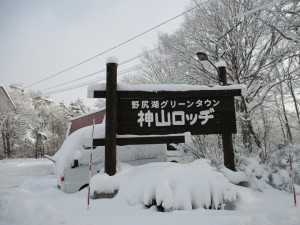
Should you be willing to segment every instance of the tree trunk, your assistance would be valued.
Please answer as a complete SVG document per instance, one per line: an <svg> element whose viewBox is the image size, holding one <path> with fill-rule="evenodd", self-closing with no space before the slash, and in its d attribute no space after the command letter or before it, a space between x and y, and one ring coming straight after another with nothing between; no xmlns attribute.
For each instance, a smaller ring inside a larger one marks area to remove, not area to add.
<svg viewBox="0 0 300 225"><path fill-rule="evenodd" d="M6 156L6 157L10 158L11 156L12 151L11 144L11 133L7 132L6 133L3 129L2 131L2 137L3 141L4 153ZM3 126L6 125L4 126L8 127L8 122L6 119L5 124L4 123Z"/></svg>
<svg viewBox="0 0 300 225"><path fill-rule="evenodd" d="M285 128L284 123L285 125L284 119L282 117L281 108L280 110L280 105L277 99L277 94L274 94L274 100L276 107L277 118L278 118L280 125L283 138L284 142L286 139L286 135Z"/></svg>
<svg viewBox="0 0 300 225"><path fill-rule="evenodd" d="M38 129L36 129L36 141L35 152L35 156L36 160L38 157L38 152L39 142L39 138Z"/></svg>
<svg viewBox="0 0 300 225"><path fill-rule="evenodd" d="M265 112L264 107L265 106L261 105L261 114L263 122L263 131L261 133L261 140L263 145L261 149L261 152L260 157L264 163L266 161L268 154L268 137L270 132L270 128L268 120L266 117L266 113Z"/></svg>
<svg viewBox="0 0 300 225"><path fill-rule="evenodd" d="M244 97L242 97L242 103L240 107L241 112L243 113L243 117L244 117L241 122L241 131L243 143L245 147L249 150L249 153L253 152L252 139L253 136L254 141L258 148L261 148L262 145L260 140L257 135L254 131L251 119L246 106L246 101Z"/></svg>
<svg viewBox="0 0 300 225"><path fill-rule="evenodd" d="M249 127L248 123L250 122L245 119L243 121L242 119L241 127L242 139L244 146L249 152L250 154L252 151L252 146L251 137L248 127Z"/></svg>
<svg viewBox="0 0 300 225"><path fill-rule="evenodd" d="M4 155L7 155L7 148L5 138L4 131L2 131L2 139L3 143Z"/></svg>
<svg viewBox="0 0 300 225"><path fill-rule="evenodd" d="M291 79L289 79L287 83L288 85L289 91L290 89L291 97L292 95L294 105L296 112L298 123L299 127L300 125L300 113L299 111L298 102L296 98L294 90Z"/></svg>
<svg viewBox="0 0 300 225"><path fill-rule="evenodd" d="M5 140L6 138L6 148L7 152L6 150L7 154L7 157L10 158L11 156L11 149L10 140L9 136L6 136Z"/></svg>
<svg viewBox="0 0 300 225"><path fill-rule="evenodd" d="M292 143L292 135L288 119L286 109L284 100L284 96L282 84L279 85L280 89L280 98L282 106L284 119L284 124L286 131L287 137L286 142L288 143Z"/></svg>

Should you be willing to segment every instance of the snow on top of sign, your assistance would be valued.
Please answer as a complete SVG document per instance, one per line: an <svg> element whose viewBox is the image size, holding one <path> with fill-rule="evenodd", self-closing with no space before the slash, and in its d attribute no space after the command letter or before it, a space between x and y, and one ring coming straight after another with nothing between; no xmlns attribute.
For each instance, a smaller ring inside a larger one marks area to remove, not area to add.
<svg viewBox="0 0 300 225"><path fill-rule="evenodd" d="M216 65L214 66L219 67L226 67L226 62L224 60L220 60L214 64Z"/></svg>
<svg viewBox="0 0 300 225"><path fill-rule="evenodd" d="M114 63L118 64L119 60L118 57L114 56L109 56L106 60L106 64L110 63Z"/></svg>
<svg viewBox="0 0 300 225"><path fill-rule="evenodd" d="M246 97L247 93L247 89L245 85L241 84L235 84L227 86L216 85L212 87L210 87L205 85L201 85L179 84L138 84L134 85L130 84L118 83L117 88L117 90L122 91L147 91L151 92L162 91L180 91L201 90L224 90L241 89L242 91L242 96ZM97 84L89 85L88 88L88 97L92 99L94 95L94 91L105 91L106 89L106 83L99 83Z"/></svg>

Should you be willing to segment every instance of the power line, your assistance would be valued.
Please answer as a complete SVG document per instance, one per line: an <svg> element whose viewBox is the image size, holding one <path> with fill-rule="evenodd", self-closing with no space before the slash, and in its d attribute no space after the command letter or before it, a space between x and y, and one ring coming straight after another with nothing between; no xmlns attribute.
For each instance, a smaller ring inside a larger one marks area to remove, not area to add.
<svg viewBox="0 0 300 225"><path fill-rule="evenodd" d="M54 94L82 87L90 84L94 84L96 82L94 81L98 82L103 80L107 77L104 75L103 76L96 78L96 80L93 80L81 83L75 85L69 86L56 90L50 91L43 94L47 94L46 95ZM143 67L143 65L139 64L119 71L118 74L118 76L122 75L129 72L139 69ZM80 78L73 80L60 85L58 85L45 89L44 88L44 92L46 90L52 89L56 87L61 86L65 84L71 83L81 79L83 79L84 78ZM139 55L139 56L134 57L119 64L120 65L122 65L131 61L142 56L143 55ZM153 62L160 62L163 60L157 60ZM147 52L152 52L158 49L154 49L150 51ZM102 71L98 71L100 74L100 72L104 72L106 70L100 70ZM96 73L92 73L92 74L96 74L97 72L94 72ZM85 76L86 77L90 75Z"/></svg>
<svg viewBox="0 0 300 225"><path fill-rule="evenodd" d="M49 95L58 93L71 90L74 89L86 86L94 83L97 82L104 80L106 77L104 74L103 76L95 78L95 79L84 82L78 83L80 84L75 84L70 86L64 87L60 89L47 92L43 93L46 95ZM118 76L122 75L122 74L130 72L142 67L142 65L137 65L120 71L118 74ZM66 84L73 82L74 81L70 81L63 84L51 87L43 90L43 91L55 88L63 85Z"/></svg>
<svg viewBox="0 0 300 225"><path fill-rule="evenodd" d="M71 86L66 89L67 88L62 88L58 90L54 91L50 92L52 91L44 93L45 95L49 95L62 92L78 88L88 85L93 84L97 81L99 81L99 79L97 78L92 80L87 81L84 83L76 84Z"/></svg>
<svg viewBox="0 0 300 225"><path fill-rule="evenodd" d="M62 86L66 84L68 84L79 80L84 79L91 76L95 75L99 73L105 72L106 70L107 69L102 69L102 70L94 72L89 74L73 80L53 86L50 87L43 90L42 91L50 90L51 89ZM127 60L120 63L119 62L119 66L123 65L132 61L136 59L141 57L143 55L141 54L139 55L138 55ZM133 67L127 69L123 69L125 70L120 72L125 74L126 70L132 70ZM158 50L156 49L158 48L147 51L148 53Z"/></svg>
<svg viewBox="0 0 300 225"><path fill-rule="evenodd" d="M99 56L122 45L143 35L179 17L203 5L209 1L210 0L207 0L201 4L194 7L170 19L146 31L124 42L93 57L73 66L72 68L71 67L67 70L71 69L82 64ZM260 10L261 10L274 5L281 0L275 0L271 3L270 3L257 7L242 14L240 14L234 17L232 17L233 19L248 15ZM96 80L92 80L84 83L82 83L68 87L63 88L56 91L50 92L53 93L57 93L73 89L78 87L82 87L86 85L94 83L95 81ZM88 76L94 75L97 73L103 72L106 70L101 70L88 75L68 82L55 86L46 89L44 90L48 90L57 87L86 78ZM129 72L137 68L141 68L143 66L139 65L120 71L119 75ZM218 41L222 38L228 33L242 23L243 22L239 22L238 24L219 38ZM124 64L135 59L140 57L142 55L138 55L138 56L123 62L118 65ZM104 77L100 78L99 77L96 81L100 81L106 78ZM155 49L152 50L148 52L151 52L157 50ZM66 71L63 71L59 73L62 73ZM47 78L50 79L51 77Z"/></svg>
<svg viewBox="0 0 300 225"><path fill-rule="evenodd" d="M66 84L67 84L83 79L97 74L103 72L107 71L105 69L103 70L97 71L92 73L76 79L69 81L68 81L64 83L59 84L54 86L52 86L43 90L44 91L52 89L58 87L62 86Z"/></svg>
<svg viewBox="0 0 300 225"><path fill-rule="evenodd" d="M119 44L100 53L83 61L76 64L61 71L51 75L39 81L33 83L29 85L25 86L25 88L27 88L42 82L57 76L72 69L81 65L98 57L104 54L121 46L143 35L158 28L159 27L164 25L172 21L173 20L178 18L195 9L203 5L209 1L211 0L208 0L188 10L161 23L139 34Z"/></svg>

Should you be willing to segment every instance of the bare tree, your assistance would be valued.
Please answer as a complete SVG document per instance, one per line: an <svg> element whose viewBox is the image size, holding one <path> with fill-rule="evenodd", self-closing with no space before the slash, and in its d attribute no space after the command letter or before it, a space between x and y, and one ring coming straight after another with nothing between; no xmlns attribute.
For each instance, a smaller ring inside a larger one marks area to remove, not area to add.
<svg viewBox="0 0 300 225"><path fill-rule="evenodd" d="M222 1L209 1L201 6L201 1L193 0L190 7L200 6L187 14L183 23L177 31L172 34L160 34L157 46L158 50L149 54L145 54L142 63L142 69L138 72L144 76L138 81L146 83L181 83L213 85L217 83L217 73L214 63L221 57L226 61L229 83L236 84L244 84L248 91L247 95L242 96L241 101L236 102L236 107L238 111L241 129L241 140L251 154L255 145L259 148L263 147L262 136L254 126L253 119L257 113L264 115L263 103L267 98L269 92L287 80L293 80L297 77L295 67L288 72L283 70L278 73L277 68L278 62L285 66L288 61L299 57L298 45L299 5L298 1L286 0L275 4L268 0L256 0L238 1L234 0ZM206 52L209 56L209 61L201 62L195 59L194 54L199 51ZM260 120L268 130L268 121ZM288 30L292 25L293 31ZM298 101L295 96L294 102ZM288 78L285 74L290 74Z"/></svg>

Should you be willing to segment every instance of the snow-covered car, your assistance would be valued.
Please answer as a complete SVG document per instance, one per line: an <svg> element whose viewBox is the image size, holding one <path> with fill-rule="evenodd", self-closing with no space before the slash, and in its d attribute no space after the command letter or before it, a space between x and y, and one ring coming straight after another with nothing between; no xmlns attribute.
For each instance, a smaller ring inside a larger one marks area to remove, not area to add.
<svg viewBox="0 0 300 225"><path fill-rule="evenodd" d="M92 144L92 126L88 126L80 129L68 136L59 150L53 157L46 157L55 162L55 168L57 179L58 188L67 193L73 193L79 191L88 185L89 173L89 164L90 154L92 151L92 176L104 168L105 149L104 146L100 146L91 148ZM166 149L166 144L158 144L154 145L139 145L117 146L117 160L123 162L133 165L139 165L154 162L163 162L167 160ZM105 124L99 124L95 125L94 134L94 138L105 138Z"/></svg>

